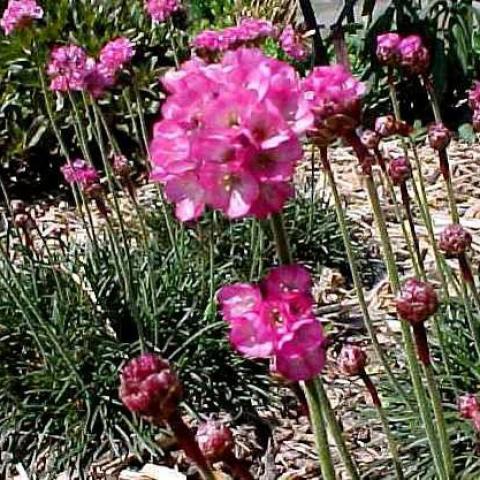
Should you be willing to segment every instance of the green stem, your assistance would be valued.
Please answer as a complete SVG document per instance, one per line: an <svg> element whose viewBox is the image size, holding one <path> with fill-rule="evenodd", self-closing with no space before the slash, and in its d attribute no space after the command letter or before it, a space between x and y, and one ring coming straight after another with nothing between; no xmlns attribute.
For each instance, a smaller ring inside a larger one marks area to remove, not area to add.
<svg viewBox="0 0 480 480"><path fill-rule="evenodd" d="M331 453L329 448L327 434L325 427L321 407L318 398L316 386L314 381L309 381L304 384L304 389L310 413L311 422L314 434L317 450L319 456L320 466L322 474L322 479L327 480L336 480L335 472L331 457Z"/></svg>
<svg viewBox="0 0 480 480"><path fill-rule="evenodd" d="M365 325L375 352L383 367L392 385L408 407L413 411L415 410L406 393L396 378L389 364L385 354L377 338L375 327L371 318L365 296L364 289L362 284L357 266L358 262L354 252L348 229L346 216L330 163L328 159L327 148L321 148L320 151L323 169L326 175L329 186L333 196L336 214L340 230L345 248L355 290L362 313Z"/></svg>
<svg viewBox="0 0 480 480"><path fill-rule="evenodd" d="M283 218L281 214L273 214L270 219L272 229L279 259L281 264L288 264L292 263L292 258L289 246L288 238L285 230Z"/></svg>
<svg viewBox="0 0 480 480"><path fill-rule="evenodd" d="M312 381L315 385L319 403L321 407L323 415L329 431L334 440L347 472L350 476L351 480L359 480L360 478L357 468L349 452L344 439L343 434L338 423L325 391L322 379L318 378Z"/></svg>

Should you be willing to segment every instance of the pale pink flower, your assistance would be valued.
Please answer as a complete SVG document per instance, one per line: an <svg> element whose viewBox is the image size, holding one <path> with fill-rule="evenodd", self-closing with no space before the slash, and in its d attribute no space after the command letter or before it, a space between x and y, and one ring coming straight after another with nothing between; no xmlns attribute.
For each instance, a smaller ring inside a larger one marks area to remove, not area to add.
<svg viewBox="0 0 480 480"><path fill-rule="evenodd" d="M280 44L284 52L290 57L295 60L299 61L303 61L308 57L309 53L308 49L306 47L301 34L295 31L292 25L287 25L282 32L279 37Z"/></svg>
<svg viewBox="0 0 480 480"><path fill-rule="evenodd" d="M401 57L401 65L406 68L412 73L419 74L423 74L428 70L430 63L430 55L428 50L424 45L420 36L416 35L411 35L402 39L399 46L399 49Z"/></svg>
<svg viewBox="0 0 480 480"><path fill-rule="evenodd" d="M4 31L6 35L10 35L14 30L23 28L31 23L33 19L40 19L43 17L44 13L43 9L39 6L35 0L9 0L7 7L4 11L1 19L0 20L0 26Z"/></svg>
<svg viewBox="0 0 480 480"><path fill-rule="evenodd" d="M99 61L102 66L114 74L128 63L133 58L135 51L133 43L128 39L124 37L120 37L118 38L107 42L100 52L99 57Z"/></svg>
<svg viewBox="0 0 480 480"><path fill-rule="evenodd" d="M205 209L206 204L205 193L199 185L199 178L193 173L186 173L178 177L167 182L165 188L165 194L168 200L175 203L175 213L177 218L181 221L185 222L193 220L202 215Z"/></svg>
<svg viewBox="0 0 480 480"><path fill-rule="evenodd" d="M182 7L180 0L145 0L145 7L147 11L154 21L162 23L169 19L175 12L179 11Z"/></svg>
<svg viewBox="0 0 480 480"><path fill-rule="evenodd" d="M399 34L391 32L388 33L377 35L377 43L376 54L379 61L383 64L394 66L398 64L401 58L400 51L400 46L401 38Z"/></svg>
<svg viewBox="0 0 480 480"><path fill-rule="evenodd" d="M262 298L260 290L258 287L247 283L237 283L229 286L222 287L217 294L217 299L219 303L222 314L226 320L231 320L237 317L240 317L249 312L257 311L261 304Z"/></svg>
<svg viewBox="0 0 480 480"><path fill-rule="evenodd" d="M311 318L298 321L279 339L275 351L275 371L291 381L302 381L309 380L320 374L324 367L326 362L326 350L325 346L326 342L322 326L318 320Z"/></svg>
<svg viewBox="0 0 480 480"><path fill-rule="evenodd" d="M85 187L98 181L99 177L97 170L82 159L77 159L61 167L61 170L64 176L65 180L69 183L77 183L84 187Z"/></svg>

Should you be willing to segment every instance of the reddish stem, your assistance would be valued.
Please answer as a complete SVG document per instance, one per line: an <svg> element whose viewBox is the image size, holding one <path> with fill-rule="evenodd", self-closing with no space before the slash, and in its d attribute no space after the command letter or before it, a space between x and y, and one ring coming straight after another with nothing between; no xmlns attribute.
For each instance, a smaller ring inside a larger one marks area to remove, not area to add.
<svg viewBox="0 0 480 480"><path fill-rule="evenodd" d="M440 170L445 180L448 181L450 178L450 169L448 157L446 148L438 151L439 159Z"/></svg>
<svg viewBox="0 0 480 480"><path fill-rule="evenodd" d="M469 264L466 256L465 253L461 253L458 258L459 262L460 270L463 278L466 283L471 285L475 282L474 281L473 273Z"/></svg>
<svg viewBox="0 0 480 480"><path fill-rule="evenodd" d="M200 449L194 435L190 429L185 423L179 412L175 411L168 419L167 422L170 426L180 446L186 454L198 467L202 473L207 473L206 478L210 478L212 474L210 466Z"/></svg>
<svg viewBox="0 0 480 480"><path fill-rule="evenodd" d="M421 323L413 325L413 331L416 343L417 351L419 359L426 367L431 364L430 354L428 344L427 338L427 334L424 323Z"/></svg>
<svg viewBox="0 0 480 480"><path fill-rule="evenodd" d="M352 130L352 131L344 135L345 139L355 152L358 158L361 167L364 174L371 176L372 157L369 151L366 147L361 141L356 132Z"/></svg>
<svg viewBox="0 0 480 480"><path fill-rule="evenodd" d="M388 174L385 160L378 147L377 146L374 150L375 157L383 173L386 175Z"/></svg>
<svg viewBox="0 0 480 480"><path fill-rule="evenodd" d="M382 406L380 398L376 387L369 376L364 369L363 369L361 373L360 372L360 377L363 381L372 399L373 404L377 407L381 407Z"/></svg>
<svg viewBox="0 0 480 480"><path fill-rule="evenodd" d="M232 451L228 451L222 456L222 460L229 468L234 478L238 480L254 480L254 477L253 477L243 461L237 458Z"/></svg>

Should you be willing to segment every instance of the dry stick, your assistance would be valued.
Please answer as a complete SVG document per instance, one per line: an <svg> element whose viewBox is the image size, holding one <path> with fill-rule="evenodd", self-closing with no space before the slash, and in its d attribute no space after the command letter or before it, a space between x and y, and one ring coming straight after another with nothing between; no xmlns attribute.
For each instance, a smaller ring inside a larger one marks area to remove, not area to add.
<svg viewBox="0 0 480 480"><path fill-rule="evenodd" d="M397 443L393 435L388 422L388 419L383 408L378 392L373 382L367 373L364 368L360 374L360 377L363 381L370 395L378 414L385 434L395 470L397 479L402 480L405 478L403 472L401 460L399 455Z"/></svg>
<svg viewBox="0 0 480 480"><path fill-rule="evenodd" d="M426 432L434 462L439 478L444 479L448 478L445 469L429 406L427 396L422 381L419 367L414 350L412 334L408 325L404 322L400 322L407 360L421 416ZM392 249L392 245L374 181L371 175L366 175L366 182L367 189L380 237L384 259L386 264L389 280L394 293L397 293L400 289L400 280L395 257ZM347 140L353 148L361 163L369 153L363 145L354 131L347 139Z"/></svg>
<svg viewBox="0 0 480 480"><path fill-rule="evenodd" d="M362 283L360 277L357 266L357 260L353 248L348 229L346 217L336 183L328 157L328 152L326 147L321 147L320 152L323 169L327 177L328 183L333 196L336 214L345 248L355 290L360 306L365 325L375 352L381 363L389 380L396 391L401 396L405 403L413 412L414 408L403 388L394 375L383 350L377 338L374 325L369 312Z"/></svg>

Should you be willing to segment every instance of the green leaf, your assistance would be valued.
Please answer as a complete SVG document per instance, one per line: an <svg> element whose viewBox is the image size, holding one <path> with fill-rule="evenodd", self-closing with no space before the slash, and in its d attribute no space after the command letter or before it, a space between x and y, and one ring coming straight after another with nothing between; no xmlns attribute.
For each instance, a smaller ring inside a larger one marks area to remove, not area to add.
<svg viewBox="0 0 480 480"><path fill-rule="evenodd" d="M432 72L435 87L438 95L442 97L446 89L447 85L447 58L445 52L445 44L444 40L436 39L433 50L434 54Z"/></svg>
<svg viewBox="0 0 480 480"><path fill-rule="evenodd" d="M454 24L451 30L453 37L455 41L453 45L456 53L457 59L461 66L464 73L468 75L469 61L469 53L465 36L463 29L459 23L454 23Z"/></svg>
<svg viewBox="0 0 480 480"><path fill-rule="evenodd" d="M470 123L466 123L461 125L458 129L458 133L461 139L471 144L475 142L476 138L475 133L473 127Z"/></svg>

